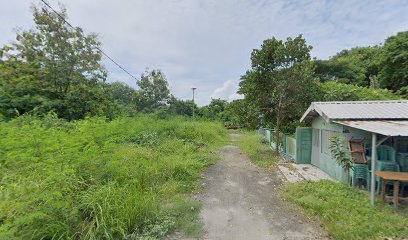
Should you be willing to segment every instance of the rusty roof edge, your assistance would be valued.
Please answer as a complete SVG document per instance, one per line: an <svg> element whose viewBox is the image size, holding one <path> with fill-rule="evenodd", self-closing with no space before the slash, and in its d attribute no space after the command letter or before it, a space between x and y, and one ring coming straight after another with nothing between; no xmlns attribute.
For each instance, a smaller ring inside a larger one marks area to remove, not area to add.
<svg viewBox="0 0 408 240"><path fill-rule="evenodd" d="M312 104L320 104L324 105L329 104L375 104L392 103L401 103L408 104L408 100L389 100L377 101L373 100L375 101L337 101L319 102L312 102Z"/></svg>
<svg viewBox="0 0 408 240"><path fill-rule="evenodd" d="M404 136L404 137L408 136L408 132L405 133L401 132L397 133L399 134L391 133L389 133L394 131L388 131L388 132L384 129L383 128L379 129L367 129L367 125L362 125L362 127L358 127L357 122L362 123L371 123L376 122L376 123L380 122L384 124L395 126L397 129L402 128L405 130L408 125L408 121L404 120L397 121L395 120L390 121L386 120L352 120L348 121L342 120L340 121L332 121L335 123L353 128L362 130L368 132L382 134L380 135L395 137L400 136ZM356 125L353 125L354 122Z"/></svg>

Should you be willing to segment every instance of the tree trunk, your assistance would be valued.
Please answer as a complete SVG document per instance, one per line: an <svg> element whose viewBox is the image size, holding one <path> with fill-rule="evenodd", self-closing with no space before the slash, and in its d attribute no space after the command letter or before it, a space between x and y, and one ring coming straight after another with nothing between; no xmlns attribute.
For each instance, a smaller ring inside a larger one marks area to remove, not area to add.
<svg viewBox="0 0 408 240"><path fill-rule="evenodd" d="M281 115L282 99L282 95L280 95L277 108L276 115L276 125L275 129L276 139L276 154L279 155L280 137L280 125Z"/></svg>

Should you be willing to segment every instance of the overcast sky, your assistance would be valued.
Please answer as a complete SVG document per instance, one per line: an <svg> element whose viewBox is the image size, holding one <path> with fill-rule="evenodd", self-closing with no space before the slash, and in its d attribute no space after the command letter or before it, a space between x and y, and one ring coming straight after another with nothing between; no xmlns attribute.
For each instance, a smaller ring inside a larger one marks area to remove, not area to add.
<svg viewBox="0 0 408 240"><path fill-rule="evenodd" d="M47 0L51 5L57 7L59 2L65 4L71 24L82 27L88 33L93 32L99 34L104 50L133 74L139 76L147 66L151 69L158 68L164 72L169 82L173 95L183 99L191 99L191 87L197 87L196 100L199 105L207 104L212 97L232 100L239 97L236 93L240 76L250 67L250 54L253 48L258 48L264 39L274 36L281 39L302 33L309 44L313 46L312 56L325 60L340 50L357 46L375 45L383 42L385 38L398 32L408 30L408 0L369 1L365 0L307 0L303 1L287 0L162 0ZM39 3L39 0L16 0L10 1L0 0L0 46L15 39L15 28L30 29L33 25L30 7L31 3ZM104 63L109 72L108 81L122 81L136 88L135 81L105 59Z"/></svg>

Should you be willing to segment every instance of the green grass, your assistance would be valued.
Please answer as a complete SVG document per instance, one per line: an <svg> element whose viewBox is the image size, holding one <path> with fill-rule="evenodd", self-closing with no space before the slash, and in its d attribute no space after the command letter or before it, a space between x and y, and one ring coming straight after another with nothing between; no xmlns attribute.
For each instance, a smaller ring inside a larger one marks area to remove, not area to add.
<svg viewBox="0 0 408 240"><path fill-rule="evenodd" d="M199 203L188 199L191 193L197 188L196 183L203 169L217 160L217 155L213 153L226 139L226 131L220 123L200 121L195 123L183 118L173 118L162 120L147 116L141 116L133 118L121 118L111 121L101 118L92 118L80 121L68 122L56 118L51 115L43 119L27 116L23 116L9 122L0 122L0 212L0 239L150 239L159 238L176 228L190 235L198 235L202 230L197 217L200 207Z"/></svg>
<svg viewBox="0 0 408 240"><path fill-rule="evenodd" d="M334 239L367 239L402 238L408 236L408 217L404 214L399 214L390 206L386 205L379 200L374 208L370 205L368 193L358 189L352 188L340 183L334 183L330 181L324 180L319 182L307 182L288 184L284 187L283 194L284 198L304 208L309 216L316 217L323 223L330 236Z"/></svg>
<svg viewBox="0 0 408 240"><path fill-rule="evenodd" d="M271 149L267 143L265 144L261 143L261 141L264 137L254 132L245 131L243 135L239 137L239 141L236 142L237 146L239 146L242 151L247 155L254 164L262 168L269 170L278 160L278 156L276 156L275 152Z"/></svg>

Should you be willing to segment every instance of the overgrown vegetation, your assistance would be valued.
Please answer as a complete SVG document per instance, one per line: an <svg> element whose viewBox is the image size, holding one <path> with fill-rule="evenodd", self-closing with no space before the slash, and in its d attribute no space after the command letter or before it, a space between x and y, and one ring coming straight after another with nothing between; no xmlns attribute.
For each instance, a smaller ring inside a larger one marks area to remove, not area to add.
<svg viewBox="0 0 408 240"><path fill-rule="evenodd" d="M300 35L293 39L289 37L284 41L273 38L264 40L260 48L252 50L251 59L251 67L241 79L239 93L244 94L246 98L262 111L268 114L270 120L274 123L276 143L280 145L281 139L282 123L296 120L302 113L313 99L314 93L317 89L317 85L313 75L313 66L310 53L312 47L306 44L306 40ZM278 147L275 154L279 154Z"/></svg>
<svg viewBox="0 0 408 240"><path fill-rule="evenodd" d="M340 83L335 81L329 81L318 84L321 88L321 93L320 99L327 101L359 101L382 100L400 100L402 96L399 96L386 89L377 89L358 86L357 85Z"/></svg>
<svg viewBox="0 0 408 240"><path fill-rule="evenodd" d="M263 135L257 134L254 132L247 131L238 138L240 138L237 144L240 148L250 159L253 163L262 168L269 170L277 162L279 157L275 153L272 149L271 149L267 143L263 143L264 139Z"/></svg>
<svg viewBox="0 0 408 240"><path fill-rule="evenodd" d="M328 60L315 60L310 57L311 46L307 45L305 39L300 35L293 39L289 37L285 40L279 40L274 37L265 40L259 49L253 49L251 56L251 68L241 78L239 93L245 96L243 103L251 107L242 109L255 110L265 116L265 126L273 129L278 133L281 129L285 132L294 133L300 118L312 101L352 101L375 100L399 100L408 96L408 79L407 75L408 57L408 32L401 32L392 37L387 38L383 46L359 47L340 51ZM242 120L248 126L254 126L248 121Z"/></svg>
<svg viewBox="0 0 408 240"><path fill-rule="evenodd" d="M216 155L211 152L224 140L225 130L219 122L194 122L181 118L161 120L153 117L141 116L134 118L119 118L108 122L106 118L89 118L85 120L68 122L50 114L43 119L26 115L7 122L0 122L0 177L1 181L0 196L0 239L58 239L62 238L87 239L136 239L144 237L160 237L175 228L179 227L192 234L201 232L196 216L199 210L199 204L187 199L187 195L195 189L195 181L203 168L215 160Z"/></svg>
<svg viewBox="0 0 408 240"><path fill-rule="evenodd" d="M369 239L402 238L408 236L408 218L395 212L391 206L387 206L380 201L377 202L375 207L371 207L368 193L364 191L349 187L340 183L335 183L327 180L323 180L319 182L304 182L285 185L283 195L286 199L291 201L304 208L309 216L316 217L323 222L328 233L334 239Z"/></svg>
<svg viewBox="0 0 408 240"><path fill-rule="evenodd" d="M58 14L50 12L44 7L33 5L34 28L17 32L15 41L0 48L0 117L7 120L27 113L31 114L44 115L51 111L55 112L59 118L70 120L82 119L91 116L104 116L111 119L124 115L132 116L139 112L149 113L160 112L162 116L174 114L192 116L192 106L198 107L191 101L177 100L170 92L167 80L163 72L159 70L146 70L136 83L140 89L137 90L121 82L108 83L108 74L102 63L102 45L96 34L85 34L83 29L79 27L73 29L65 23L64 19L68 16L63 6Z"/></svg>
<svg viewBox="0 0 408 240"><path fill-rule="evenodd" d="M343 50L336 54L328 60L316 60L316 74L322 82L335 80L341 83L357 85L363 87L371 88L375 89L382 88L398 93L402 88L407 86L408 81L408 77L407 73L408 69L408 48L407 44L408 40L408 31L400 32L393 36L388 37L382 45L362 47L357 47L350 49Z"/></svg>

